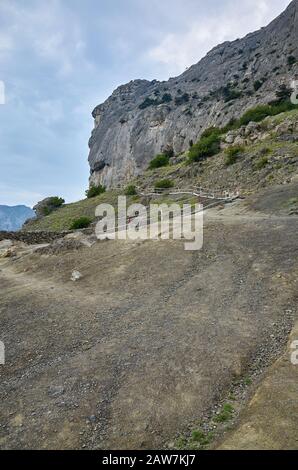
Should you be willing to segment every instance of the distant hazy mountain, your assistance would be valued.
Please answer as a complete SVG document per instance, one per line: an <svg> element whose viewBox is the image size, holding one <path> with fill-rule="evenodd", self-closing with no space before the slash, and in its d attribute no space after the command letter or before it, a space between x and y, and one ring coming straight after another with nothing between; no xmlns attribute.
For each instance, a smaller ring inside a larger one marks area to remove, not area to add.
<svg viewBox="0 0 298 470"><path fill-rule="evenodd" d="M35 216L35 212L30 208L26 206L22 205L14 206L10 206L0 205L0 230L11 231L15 231L21 228L25 221Z"/></svg>

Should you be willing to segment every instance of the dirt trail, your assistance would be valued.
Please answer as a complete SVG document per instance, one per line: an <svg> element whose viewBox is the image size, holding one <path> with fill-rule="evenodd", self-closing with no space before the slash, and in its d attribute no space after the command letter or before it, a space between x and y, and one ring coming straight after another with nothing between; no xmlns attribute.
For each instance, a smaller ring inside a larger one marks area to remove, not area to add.
<svg viewBox="0 0 298 470"><path fill-rule="evenodd" d="M15 261L3 262L0 267L0 300L1 338L6 348L6 364L0 368L1 415L0 447L5 449L18 448L158 448L173 444L178 435L191 429L206 418L217 402L225 396L233 380L243 376L255 361L265 365L283 352L287 338L297 314L297 218L250 219L237 224L208 219L203 250L196 252L185 252L183 241L99 242L92 247L54 255L30 254ZM82 278L74 284L69 278L74 268L82 272Z"/></svg>

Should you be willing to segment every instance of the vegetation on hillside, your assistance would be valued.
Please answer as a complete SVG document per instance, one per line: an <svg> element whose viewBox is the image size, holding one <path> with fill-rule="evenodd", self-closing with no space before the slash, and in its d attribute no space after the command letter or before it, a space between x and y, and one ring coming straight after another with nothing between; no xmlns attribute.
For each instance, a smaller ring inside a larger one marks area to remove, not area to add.
<svg viewBox="0 0 298 470"><path fill-rule="evenodd" d="M103 185L100 184L96 186L92 184L88 190L86 190L86 194L87 198L92 198L101 194L104 193L106 189Z"/></svg>
<svg viewBox="0 0 298 470"><path fill-rule="evenodd" d="M156 181L154 186L155 186L156 189L166 189L170 188L174 186L174 183L169 179L161 179L163 180Z"/></svg>
<svg viewBox="0 0 298 470"><path fill-rule="evenodd" d="M225 156L226 154L225 162L226 166L229 166L233 164L237 161L237 157L243 152L244 148L243 146L235 145L230 147L225 150Z"/></svg>
<svg viewBox="0 0 298 470"><path fill-rule="evenodd" d="M220 134L217 128L212 129L208 130L203 134L198 142L190 147L188 155L189 157L189 162L193 162L218 154L220 151Z"/></svg>
<svg viewBox="0 0 298 470"><path fill-rule="evenodd" d="M81 229L89 227L92 222L92 220L90 217L82 216L73 221L69 228L72 230Z"/></svg>
<svg viewBox="0 0 298 470"><path fill-rule="evenodd" d="M165 166L167 166L169 163L169 156L165 154L157 154L151 161L149 165L149 169L153 169L158 168Z"/></svg>
<svg viewBox="0 0 298 470"><path fill-rule="evenodd" d="M136 185L131 184L129 185L125 188L125 195L128 196L132 196L137 195L137 190L135 186Z"/></svg>
<svg viewBox="0 0 298 470"><path fill-rule="evenodd" d="M269 132L267 139L247 145L243 148L235 145L230 146L226 151L221 151L216 158L204 159L200 160L200 165L194 166L194 168L185 166L185 162L189 161L188 156L181 156L182 160L178 163L155 169L153 174L150 170L120 191L108 190L100 195L70 204L63 205L46 217L34 220L24 227L25 231L44 230L50 230L55 231L68 230L73 222L81 217L88 217L94 221L96 206L102 203L110 203L117 209L117 197L125 192L128 198L128 204L135 202L138 197L134 192L136 185L144 190L155 185L157 189L168 189L174 186L183 187L190 187L197 185L213 188L229 188L240 187L243 194L259 187L264 187L274 184L280 184L297 172L297 164L289 164L292 158L294 163L297 153L297 143L289 141L277 140L274 134ZM272 130L272 125L276 126L284 122L297 122L298 116L298 109L271 117L267 121L269 126ZM182 195L176 196L158 196L158 202L189 202L186 198L191 196ZM222 130L214 127L208 129L202 134L202 138L221 136ZM264 133L267 126L264 122Z"/></svg>

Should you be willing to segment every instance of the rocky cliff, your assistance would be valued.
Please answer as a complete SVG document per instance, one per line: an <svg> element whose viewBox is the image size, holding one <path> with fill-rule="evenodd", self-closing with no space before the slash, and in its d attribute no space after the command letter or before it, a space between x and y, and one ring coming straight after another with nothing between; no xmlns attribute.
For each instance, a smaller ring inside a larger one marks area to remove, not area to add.
<svg viewBox="0 0 298 470"><path fill-rule="evenodd" d="M89 143L90 184L102 183L109 187L114 187L141 173L155 155L168 149L177 154L187 150L192 140L194 143L206 128L213 125L223 126L232 119L240 116L247 109L257 104L269 102L275 98L275 92L282 83L289 85L298 75L298 0L294 0L282 14L265 28L232 42L226 42L214 48L199 62L191 67L181 75L163 82L142 80L135 80L116 89L106 101L95 108L92 114L94 119L94 127Z"/></svg>

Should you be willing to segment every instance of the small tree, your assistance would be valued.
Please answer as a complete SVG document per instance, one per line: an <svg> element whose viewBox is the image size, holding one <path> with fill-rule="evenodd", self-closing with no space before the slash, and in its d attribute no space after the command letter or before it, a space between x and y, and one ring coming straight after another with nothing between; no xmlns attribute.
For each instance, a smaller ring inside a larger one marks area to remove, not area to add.
<svg viewBox="0 0 298 470"><path fill-rule="evenodd" d="M86 194L87 198L90 198L95 197L105 192L106 188L102 185L100 183L98 186L92 185L90 187L87 191L86 189Z"/></svg>
<svg viewBox="0 0 298 470"><path fill-rule="evenodd" d="M272 103L275 104L281 104L281 103L289 101L290 98L293 91L292 88L288 87L286 84L282 84L276 92L276 97L277 99Z"/></svg>
<svg viewBox="0 0 298 470"><path fill-rule="evenodd" d="M289 55L291 56L288 56L287 60L289 67L293 67L291 66L294 65L297 61L296 57L292 56L294 55Z"/></svg>
<svg viewBox="0 0 298 470"><path fill-rule="evenodd" d="M220 135L216 132L211 133L206 136L202 136L200 140L189 149L189 162L198 161L205 158L218 154L220 151Z"/></svg>
<svg viewBox="0 0 298 470"><path fill-rule="evenodd" d="M54 207L57 208L61 206L65 203L65 200L63 198L56 196L52 197L51 197L49 201L49 204Z"/></svg>
<svg viewBox="0 0 298 470"><path fill-rule="evenodd" d="M150 162L149 167L150 169L154 169L169 165L169 156L164 154L159 154Z"/></svg>

